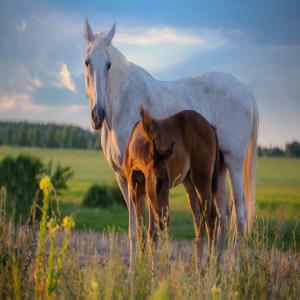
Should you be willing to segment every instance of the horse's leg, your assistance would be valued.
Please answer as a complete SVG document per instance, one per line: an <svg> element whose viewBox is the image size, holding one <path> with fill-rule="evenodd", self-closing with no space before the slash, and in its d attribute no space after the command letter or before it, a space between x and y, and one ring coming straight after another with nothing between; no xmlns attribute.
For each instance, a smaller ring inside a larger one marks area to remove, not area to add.
<svg viewBox="0 0 300 300"><path fill-rule="evenodd" d="M118 174L119 173L115 173L116 179L118 183L120 189L125 200L128 210L129 215L128 230L129 239L130 253L130 266L132 266L133 260L134 255L136 250L136 224L134 206L133 200L129 198L128 193L128 185L126 179Z"/></svg>
<svg viewBox="0 0 300 300"><path fill-rule="evenodd" d="M233 194L235 219L235 225L236 235L234 247L234 256L236 259L239 249L240 245L244 235L245 226L246 222L246 209L244 197L243 184L243 165L244 157L239 160L235 157L228 155L224 157L226 166L228 167Z"/></svg>
<svg viewBox="0 0 300 300"><path fill-rule="evenodd" d="M205 229L204 224L204 220L200 204L200 200L198 196L195 188L191 181L191 180L188 175L184 180L183 183L187 193L189 203L193 216L196 242L197 256L197 263L201 268L203 257L204 235Z"/></svg>
<svg viewBox="0 0 300 300"><path fill-rule="evenodd" d="M229 209L227 196L226 189L226 169L224 165L223 164L219 172L218 179L218 183L217 192L215 200L215 205L218 217L218 226L216 242L217 258L217 262L220 263L224 249L227 231L228 231L228 227Z"/></svg>

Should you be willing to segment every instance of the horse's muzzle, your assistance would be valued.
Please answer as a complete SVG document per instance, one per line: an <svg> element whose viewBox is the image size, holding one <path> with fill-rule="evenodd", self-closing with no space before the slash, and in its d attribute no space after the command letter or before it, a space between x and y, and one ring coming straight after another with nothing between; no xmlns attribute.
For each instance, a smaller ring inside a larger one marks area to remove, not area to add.
<svg viewBox="0 0 300 300"><path fill-rule="evenodd" d="M92 127L96 130L102 129L101 128L104 120L105 114L104 110L101 108L97 108L99 107L95 106L92 111Z"/></svg>

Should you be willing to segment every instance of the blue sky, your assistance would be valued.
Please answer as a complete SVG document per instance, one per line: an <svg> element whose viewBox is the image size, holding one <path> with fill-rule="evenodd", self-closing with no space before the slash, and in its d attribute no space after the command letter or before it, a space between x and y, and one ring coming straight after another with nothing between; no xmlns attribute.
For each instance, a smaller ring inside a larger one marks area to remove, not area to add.
<svg viewBox="0 0 300 300"><path fill-rule="evenodd" d="M49 121L78 124L86 128L90 128L90 117L87 99L84 92L83 63L85 44L83 37L84 17L88 16L93 30L108 30L113 22L117 22L117 32L113 42L128 59L144 67L158 79L168 80L197 75L210 70L217 70L230 73L251 87L256 96L260 113L260 127L259 142L263 145L281 145L293 139L300 139L300 1L217 1L111 1L7 1L1 5L0 22L0 119Z"/></svg>

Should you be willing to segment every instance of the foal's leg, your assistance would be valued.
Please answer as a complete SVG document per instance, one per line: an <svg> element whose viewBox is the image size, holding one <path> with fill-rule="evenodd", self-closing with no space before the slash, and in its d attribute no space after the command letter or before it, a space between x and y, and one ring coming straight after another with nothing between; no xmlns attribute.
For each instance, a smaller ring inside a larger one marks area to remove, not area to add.
<svg viewBox="0 0 300 300"><path fill-rule="evenodd" d="M194 225L196 241L197 256L198 264L200 267L202 264L203 256L204 234L205 230L204 223L204 217L202 214L202 212L200 204L200 200L198 196L195 188L189 176L188 176L184 179L183 183L186 190L190 207L192 211L194 221Z"/></svg>
<svg viewBox="0 0 300 300"><path fill-rule="evenodd" d="M157 242L158 235L157 230L158 224L156 224L155 218L152 210L149 204L149 210L148 208L149 216L148 233L148 237L149 241L155 245Z"/></svg>
<svg viewBox="0 0 300 300"><path fill-rule="evenodd" d="M211 178L205 178L210 176L201 176L201 170L200 172L196 170L192 170L191 174L191 178L194 185L200 197L201 201L202 211L204 212L205 222L208 238L208 244L209 252L211 251L213 240L214 234L215 220L212 216L212 212L213 198L211 184Z"/></svg>
<svg viewBox="0 0 300 300"><path fill-rule="evenodd" d="M158 239L158 231L157 233L158 228L158 224L156 224L155 218L149 203L148 208L149 219L148 222L148 249L150 257L152 272L153 275L155 269L154 262L155 251L157 247Z"/></svg>
<svg viewBox="0 0 300 300"><path fill-rule="evenodd" d="M139 249L139 253L141 256L145 249L145 194L137 194L136 200L135 198L134 201L134 205L136 222L137 226L136 227L136 232Z"/></svg>

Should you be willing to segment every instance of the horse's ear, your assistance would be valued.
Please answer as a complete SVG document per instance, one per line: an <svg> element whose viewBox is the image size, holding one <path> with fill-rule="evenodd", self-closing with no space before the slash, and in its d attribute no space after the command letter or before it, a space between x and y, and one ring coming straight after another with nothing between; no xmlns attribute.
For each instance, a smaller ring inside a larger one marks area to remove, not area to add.
<svg viewBox="0 0 300 300"><path fill-rule="evenodd" d="M116 24L115 22L112 26L112 27L105 37L104 40L106 45L108 46L110 45L113 38L115 34Z"/></svg>
<svg viewBox="0 0 300 300"><path fill-rule="evenodd" d="M143 106L141 106L140 109L140 113L143 127L149 139L152 140L154 137L154 122L149 112L145 111Z"/></svg>
<svg viewBox="0 0 300 300"><path fill-rule="evenodd" d="M89 41L89 43L94 41L95 39L95 37L89 24L87 17L86 17L85 21L84 36L87 41L88 43Z"/></svg>

